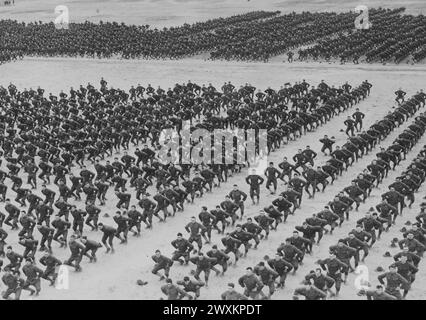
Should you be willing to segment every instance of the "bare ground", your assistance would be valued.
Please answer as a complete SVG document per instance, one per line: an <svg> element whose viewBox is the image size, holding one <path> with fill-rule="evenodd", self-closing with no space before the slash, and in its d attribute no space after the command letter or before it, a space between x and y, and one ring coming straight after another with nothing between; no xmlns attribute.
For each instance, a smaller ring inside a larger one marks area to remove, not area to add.
<svg viewBox="0 0 426 320"><path fill-rule="evenodd" d="M68 5L71 22L92 21L110 21L125 22L130 24L141 25L149 24L155 27L173 26L220 17L244 13L255 10L278 10L283 12L322 11L343 11L354 10L356 6L363 4L369 7L385 6L391 8L406 7L408 13L416 14L425 13L426 5L423 0L366 0L362 1L322 0L228 0L94 0L90 1L80 0L15 0L15 6L8 7L0 6L0 17L29 22L36 21L51 22L56 18L54 8L59 5Z"/></svg>

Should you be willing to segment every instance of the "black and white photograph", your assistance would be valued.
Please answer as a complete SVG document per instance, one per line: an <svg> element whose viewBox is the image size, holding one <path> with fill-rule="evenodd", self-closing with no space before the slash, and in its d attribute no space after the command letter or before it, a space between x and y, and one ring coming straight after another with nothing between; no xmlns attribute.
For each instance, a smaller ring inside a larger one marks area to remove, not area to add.
<svg viewBox="0 0 426 320"><path fill-rule="evenodd" d="M301 300L426 300L426 163L426 0L0 0L0 302L0 310L9 300L60 301L67 300L152 301L157 319L233 316L255 317L267 311L269 302L286 300L297 308L303 308Z"/></svg>

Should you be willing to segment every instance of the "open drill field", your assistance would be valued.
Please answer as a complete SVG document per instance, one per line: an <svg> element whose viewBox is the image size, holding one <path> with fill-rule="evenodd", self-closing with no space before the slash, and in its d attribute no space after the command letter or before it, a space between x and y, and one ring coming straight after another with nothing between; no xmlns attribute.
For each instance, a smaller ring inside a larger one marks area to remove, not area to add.
<svg viewBox="0 0 426 320"><path fill-rule="evenodd" d="M67 93L71 87L77 88L90 82L97 88L102 76L110 86L127 90L137 84L167 87L190 80L200 85L212 83L217 89L230 80L236 87L249 83L262 90L268 87L277 89L285 83L305 80L316 87L323 79L330 85L340 86L347 81L354 87L366 80L373 84L370 96L357 105L366 116L364 128L381 119L396 106L393 93L400 88L407 91L407 98L426 87L426 65L379 65L297 62L290 64L277 57L268 63L258 63L207 61L202 56L175 61L167 60L112 60L51 58L28 58L0 66L0 85L7 87L11 81L20 89L41 87L56 95L62 90ZM153 264L151 257L158 248L168 257L173 251L170 243L179 231L185 234L184 227L192 216L197 216L203 204L211 209L222 201L236 183L248 194L248 187L244 180L248 171L244 169L241 173L230 178L225 184L185 207L184 212L179 212L165 224L155 221L153 230L143 230L140 238L129 237L128 245L116 245L116 254L106 255L103 248L99 250L97 263L89 264L87 258L82 259L83 272L70 271L70 286L68 290L57 290L42 280L42 291L39 297L31 297L24 290L22 299L159 299L162 295L160 287L163 283L151 271ZM0 17L26 21L53 21L55 5L68 5L71 21L115 21L133 24L148 24L160 28L256 10L307 11L349 10L361 3L357 1L291 1L259 0L137 1L133 0L81 1L17 0L14 7L0 7ZM201 299L219 299L228 282L236 282L248 266L253 266L262 260L265 254L272 256L276 249L305 218L320 210L342 189L375 158L379 146L352 166L332 185L313 199L304 197L301 208L265 240L235 266L231 266L223 277L212 274L209 287L201 289ZM304 262L295 275L289 275L285 287L273 295L272 299L291 299L295 287L299 286L305 274L316 268L315 260L327 257L328 248L354 228L355 222L370 208L378 204L381 195L417 154L426 142L423 138L397 167L361 206L359 212L352 211L349 219L331 235L325 235L320 245L314 247L314 253L305 257ZM270 154L268 160L278 164L284 156L290 158L300 149L309 145L319 153L315 163L321 165L329 158L320 153L319 139L325 134L336 137L336 145L342 145L346 139L343 121L354 112L355 106L322 126ZM369 270L370 283L378 285L376 267L381 266L386 270L392 259L382 257L386 250L395 255L399 249L390 248L390 243L407 220L413 220L418 211L418 206L426 192L424 184L416 195L416 201L412 209L405 209L395 226L374 245L365 263ZM407 7L407 13L426 12L425 0L405 1L380 1L372 0L362 3L368 6ZM426 292L422 285L426 278L426 267L422 260L416 280L407 299L426 299ZM246 200L246 217L257 215L260 209L270 204L274 198L262 185L260 205L252 205ZM340 299L366 299L356 295L355 274L350 274L347 284L342 287ZM105 212L112 216L116 209L113 191L111 187L99 220L113 225L112 218L102 217ZM171 271L171 279L178 280L189 274L191 267L174 264ZM414 119L410 119L392 133L379 145L386 148ZM69 256L69 249L61 249L56 242L53 246L55 256L62 260ZM7 242L19 248L17 231L11 231ZM100 241L100 233L87 231L88 237ZM212 243L208 245L219 244L221 236L214 231ZM149 282L142 287L136 285L137 278ZM15 193L9 189L8 197L13 198ZM83 202L76 202L80 209L85 207ZM284 184L279 184L278 193L284 189ZM4 204L0 203L0 211L4 212ZM57 191L57 186L50 185L52 189ZM133 196L131 204L137 204Z"/></svg>

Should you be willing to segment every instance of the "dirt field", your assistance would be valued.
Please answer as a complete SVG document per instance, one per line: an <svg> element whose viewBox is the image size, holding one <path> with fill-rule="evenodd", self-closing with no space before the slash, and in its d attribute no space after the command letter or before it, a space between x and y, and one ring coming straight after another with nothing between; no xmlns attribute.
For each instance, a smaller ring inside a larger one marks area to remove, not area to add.
<svg viewBox="0 0 426 320"><path fill-rule="evenodd" d="M331 85L340 85L347 81L354 86L367 79L373 84L372 92L369 98L359 104L360 110L366 114L365 128L380 119L395 105L393 92L402 87L409 97L421 88L426 90L425 65L414 66L348 65L308 63L283 64L277 59L269 63L244 63L204 61L201 57L179 61L139 61L72 59L29 59L0 66L0 85L6 86L12 81L19 89L41 86L53 94L90 82L98 87L100 77L104 77L111 86L125 89L138 84L168 87L177 82L193 81L201 84L210 82L218 88L225 81L232 81L236 86L248 82L263 90L270 86L275 89L287 82L304 80L316 86L323 78ZM157 248L169 256L172 252L170 243L178 232L184 232L184 227L191 216L198 215L201 206L206 205L210 209L221 201L236 182L245 191L249 191L244 182L247 173L243 172L192 205L188 205L183 213L179 213L166 224L155 224L153 231L144 231L141 238L131 238L126 246L118 245L115 255L105 255L101 249L97 264L89 264L84 258L82 273L70 272L70 290L58 290L51 288L44 281L41 295L34 299L157 299L161 296L159 279L150 273L153 263L150 257ZM15 8L0 7L1 17L30 21L36 20L49 21L54 19L53 9L56 5L65 4L69 5L71 18L77 21L88 19L123 21L136 24L151 24L155 26L167 26L260 9L289 11L316 10L345 10L359 5L358 1L330 1L264 1L257 0L211 1L90 1L77 1L17 0ZM374 151L353 166L323 194L319 194L313 199L304 198L301 209L276 231L271 233L270 240L262 242L257 250L250 250L248 257L240 261L236 268L231 267L224 278L211 275L210 288L201 290L202 299L217 299L225 289L228 282L237 280L247 266L252 266L262 260L265 254L271 255L279 244L308 216L320 209L374 158ZM426 140L422 140L410 153L406 160L391 173L360 208L359 213L353 212L350 219L333 236L325 235L319 247L314 247L314 255L306 257L296 276L289 276L285 288L274 295L272 299L290 299L294 288L298 286L303 276L316 267L314 261L327 256L328 247L353 228L356 220L367 210L378 203L380 195L417 154ZM315 151L319 151L318 139L325 134L336 137L340 146L346 138L341 130L346 116L352 114L353 110L349 110L317 130L271 154L268 160L278 162L285 156L293 157L299 147L311 146ZM417 200L412 210L404 210L404 217L399 217L396 225L375 245L366 261L373 286L377 284L377 273L373 271L379 264L385 268L392 262L382 256L385 251L396 252L388 246L390 241L401 227L417 213L418 205L426 190L424 185L416 195ZM422 262L415 284L408 295L409 299L426 299L426 291L421 287L426 278L425 266ZM260 206L253 206L246 201L246 216L256 216L258 211L274 199L262 188ZM403 6L409 7L411 12L418 12L426 7L425 1L393 1L386 1L386 5L394 7ZM356 276L351 274L347 285L342 288L341 299L358 299L353 283ZM188 274L190 267L173 266L170 277L177 280ZM387 147L393 140L413 120L409 119L405 124L393 132L381 145ZM110 190L107 196L109 200L103 210L111 215L115 210L115 198ZM65 259L69 252L54 245L54 253L61 259ZM135 283L138 278L149 282L147 286L139 287ZM368 6L380 5L384 1L363 1ZM89 232L87 237L100 240L99 233ZM11 244L16 243L17 235L14 231L10 236ZM322 164L327 158L319 154L316 163ZM212 245L221 239L214 231ZM22 299L31 299L25 291ZM101 221L112 222L101 215ZM4 204L0 204L0 211L3 211Z"/></svg>
<svg viewBox="0 0 426 320"><path fill-rule="evenodd" d="M386 6L391 8L400 7L406 7L409 13L426 13L426 3L421 0L373 0L356 1L352 0L347 1L337 0L286 0L282 1L278 0L93 0L89 1L83 0L15 0L15 6L8 7L0 6L0 17L29 22L36 21L41 21L45 22L54 21L55 17L54 8L58 5L68 5L71 22L92 21L112 21L125 22L130 24L143 25L147 24L157 27L172 26L199 21L257 10L278 10L283 12L320 11L343 11L352 10L357 6L362 4L371 7Z"/></svg>
<svg viewBox="0 0 426 320"><path fill-rule="evenodd" d="M0 78L0 85L8 85L10 81L20 87L28 88L42 85L48 92L57 93L62 89L66 90L73 86L77 87L88 82L98 86L100 78L104 77L114 88L128 89L132 85L149 83L153 86L171 87L176 83L185 82L189 80L203 84L211 83L217 87L221 86L224 81L231 81L237 85L248 82L260 88L272 87L277 88L287 82L300 81L304 79L313 85L323 79L331 81L336 85L342 84L347 81L353 84L362 82L367 79L373 82L376 90L383 91L383 95L390 95L389 99L391 103L393 94L399 87L416 90L425 88L426 80L424 76L426 69L426 65L400 65L396 66L368 65L313 63L297 62L290 64L278 61L267 63L225 62L219 61L205 61L200 58L185 59L177 61L135 60L110 60L54 58L50 59L26 58L21 61L1 66L2 75L8 75Z"/></svg>

